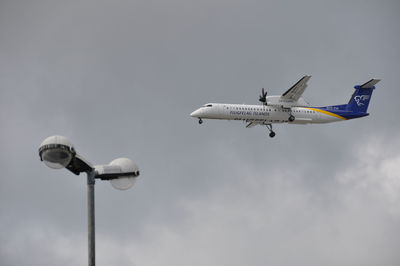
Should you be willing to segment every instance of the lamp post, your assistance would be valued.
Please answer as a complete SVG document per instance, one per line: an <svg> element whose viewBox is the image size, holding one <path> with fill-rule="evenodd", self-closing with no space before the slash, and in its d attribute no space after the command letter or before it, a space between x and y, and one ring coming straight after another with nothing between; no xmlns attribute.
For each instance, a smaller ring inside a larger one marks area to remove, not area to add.
<svg viewBox="0 0 400 266"><path fill-rule="evenodd" d="M132 187L136 179L140 174L138 166L131 160L127 158L120 158L113 160L110 164L104 165L96 165L94 166L81 156L76 153L75 149L71 143L66 137L60 136L50 136L43 141L39 148L39 152L40 160L44 162L47 166L53 169L59 169L66 168L77 176L84 171L87 175L87 193L88 215L88 266L95 266L95 210L94 187L96 179L105 180L109 180L113 187L121 190L125 190Z"/></svg>

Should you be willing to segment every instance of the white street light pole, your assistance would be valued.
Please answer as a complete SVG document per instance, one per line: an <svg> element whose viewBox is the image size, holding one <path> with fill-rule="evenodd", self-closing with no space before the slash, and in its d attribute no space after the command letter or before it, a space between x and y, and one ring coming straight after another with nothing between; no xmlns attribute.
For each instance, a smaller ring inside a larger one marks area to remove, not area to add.
<svg viewBox="0 0 400 266"><path fill-rule="evenodd" d="M109 180L114 188L125 190L133 186L136 179L140 174L138 166L131 160L127 158L120 158L113 160L109 165L99 165L93 166L85 159L81 156L77 154L73 146L68 139L62 136L52 136L45 139L40 146L39 151L40 159L49 167L55 169L60 169L65 168L77 175L84 171L87 175L87 193L88 215L88 266L95 266L95 192L94 187L95 183L95 179Z"/></svg>

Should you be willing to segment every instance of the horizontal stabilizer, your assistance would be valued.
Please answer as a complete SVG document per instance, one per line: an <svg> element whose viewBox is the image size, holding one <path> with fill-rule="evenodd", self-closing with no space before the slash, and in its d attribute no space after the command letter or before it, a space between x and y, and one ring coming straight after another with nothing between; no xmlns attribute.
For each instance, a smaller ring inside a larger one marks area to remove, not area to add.
<svg viewBox="0 0 400 266"><path fill-rule="evenodd" d="M380 80L381 79L371 79L371 80L367 82L360 86L360 88L361 88L365 89L374 87Z"/></svg>

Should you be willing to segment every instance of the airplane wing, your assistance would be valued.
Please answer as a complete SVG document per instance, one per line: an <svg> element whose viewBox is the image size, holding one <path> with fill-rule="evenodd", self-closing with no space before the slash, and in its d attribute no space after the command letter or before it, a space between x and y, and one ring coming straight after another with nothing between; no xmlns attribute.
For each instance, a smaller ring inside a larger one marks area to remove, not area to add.
<svg viewBox="0 0 400 266"><path fill-rule="evenodd" d="M305 76L302 78L294 85L281 96L282 99L288 99L296 101L299 99L305 90L306 89L308 80L312 77L310 76Z"/></svg>

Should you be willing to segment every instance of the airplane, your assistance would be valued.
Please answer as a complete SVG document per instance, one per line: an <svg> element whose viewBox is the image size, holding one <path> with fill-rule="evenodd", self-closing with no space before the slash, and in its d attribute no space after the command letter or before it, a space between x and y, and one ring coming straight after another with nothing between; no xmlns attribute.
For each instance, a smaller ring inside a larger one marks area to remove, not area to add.
<svg viewBox="0 0 400 266"><path fill-rule="evenodd" d="M269 131L269 135L272 139L276 134L272 128L272 124L278 123L301 124L318 124L342 121L368 116L367 111L373 90L375 89L375 85L381 80L377 79L372 79L361 85L354 86L355 90L347 104L336 105L320 107L312 107L306 102L302 96L307 86L307 83L311 77L306 75L284 93L279 96L267 96L267 92L263 88L259 97L261 104L257 105L236 104L214 103L207 103L190 114L190 116L199 119L199 124L203 124L203 119L240 120L247 122L246 128L250 128L257 125L266 126Z"/></svg>

